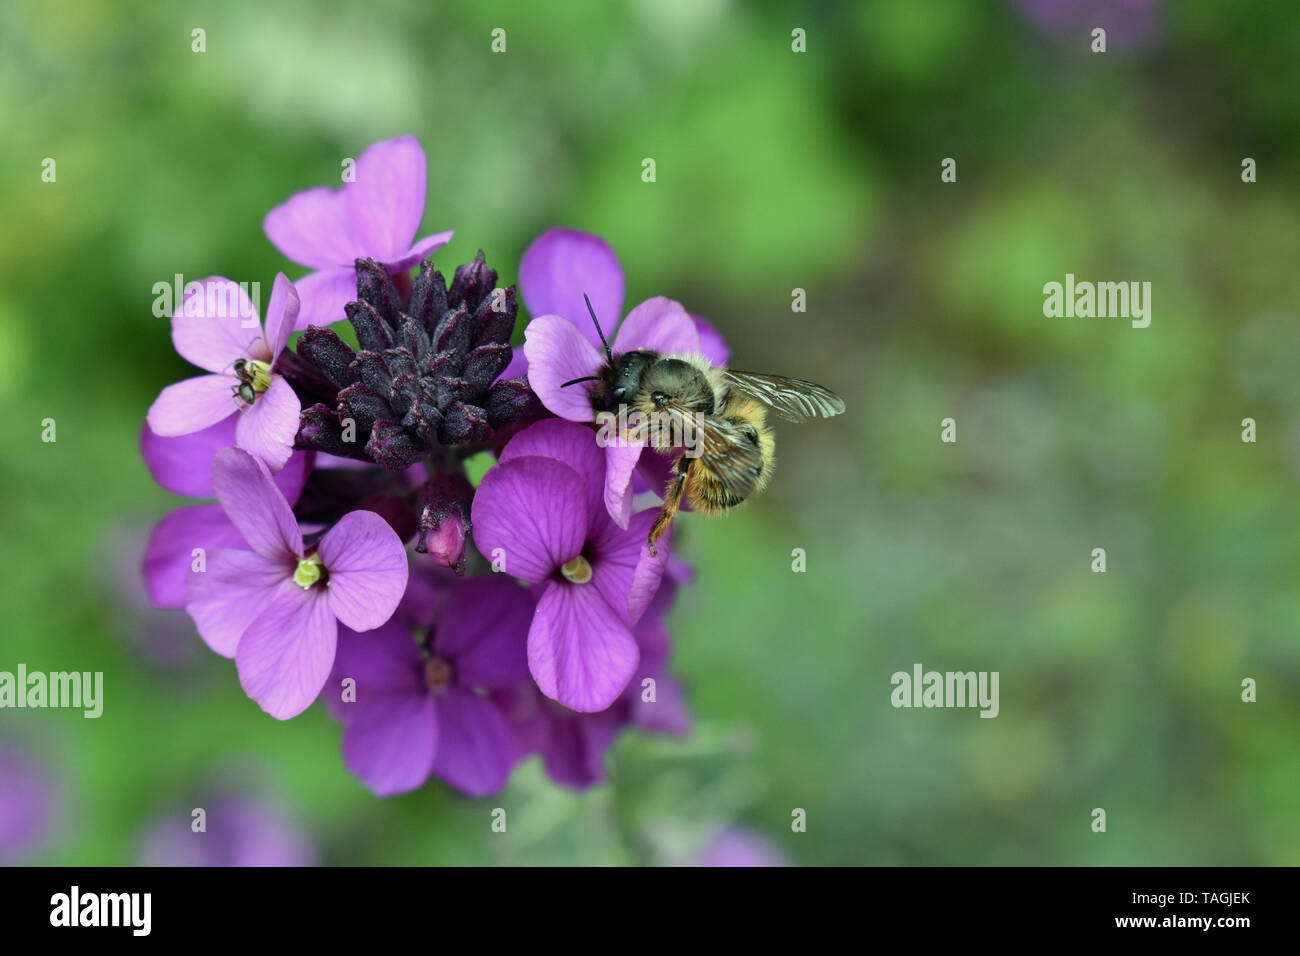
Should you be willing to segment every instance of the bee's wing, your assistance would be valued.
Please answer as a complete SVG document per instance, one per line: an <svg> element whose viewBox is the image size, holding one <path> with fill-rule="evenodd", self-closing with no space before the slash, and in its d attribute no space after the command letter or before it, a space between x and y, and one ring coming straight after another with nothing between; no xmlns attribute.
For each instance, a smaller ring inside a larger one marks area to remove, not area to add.
<svg viewBox="0 0 1300 956"><path fill-rule="evenodd" d="M832 417L845 412L845 403L839 396L824 387L808 381L781 376L730 370L723 373L723 380L734 389L756 399L769 407L779 416L789 421L799 423L818 417Z"/></svg>
<svg viewBox="0 0 1300 956"><path fill-rule="evenodd" d="M694 454L730 493L742 499L751 496L762 474L764 462L759 448L732 423L716 416L695 414L692 418L697 448L687 450L688 455Z"/></svg>

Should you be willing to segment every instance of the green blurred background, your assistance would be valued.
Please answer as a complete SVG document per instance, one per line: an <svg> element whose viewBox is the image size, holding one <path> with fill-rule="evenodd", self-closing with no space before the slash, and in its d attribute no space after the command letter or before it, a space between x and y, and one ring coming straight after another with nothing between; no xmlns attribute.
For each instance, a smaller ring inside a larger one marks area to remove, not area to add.
<svg viewBox="0 0 1300 956"><path fill-rule="evenodd" d="M217 2L139 5L86 1L6 3L0 10L0 397L4 410L1 668L104 670L105 714L0 711L0 734L38 753L59 780L58 823L35 862L134 863L151 820L188 809L205 782L244 779L307 834L326 863L654 863L687 860L719 825L746 827L798 864L1300 864L1300 511L1294 494L1300 473L1300 220L1297 216L1300 20L1287 3L884 0L838 5L682 0L421 3ZM136 449L142 416L161 386L189 374L152 309L154 282L216 274L266 283L287 264L260 231L264 213L295 191L338 181L341 158L406 131L418 134L430 158L425 233L454 227L456 240L434 258L445 271L483 248L505 282L515 281L520 253L543 228L561 224L605 235L624 263L629 301L670 294L720 327L739 366L813 378L843 393L850 413L830 422L779 429L779 474L766 496L726 521L685 517L677 553L699 569L669 619L697 728L685 741L625 734L611 754L611 782L579 795L553 786L530 760L501 797L474 803L433 784L401 799L375 800L341 766L338 726L318 707L285 724L263 714L185 623L144 609L134 569L149 525L179 501L152 485ZM920 662L928 669L1000 671L1001 714L891 708L890 675ZM1065 276L1153 283L1153 323L1043 317L1042 285ZM488 831L494 806L511 808L508 835ZM1090 29L1109 27L1110 51L1090 53ZM958 443L940 443L940 419L958 420ZM1107 548L1108 573L1090 573L1092 548ZM958 182L940 183L942 158L957 159ZM1240 441L1242 418L1258 421L1259 443ZM1242 678L1258 680L1258 703L1240 701ZM1090 831L1092 808L1107 809L1108 833ZM791 573L791 549L807 550L807 573ZM807 810L807 833L791 833L791 809ZM40 442L43 418L57 419L57 443ZM1240 181L1245 156L1258 161L1258 183ZM42 158L57 159L57 183L41 182ZM791 313L793 288L807 290L808 313ZM807 30L807 53L791 52L791 29ZM657 183L641 182L642 158L657 160ZM507 30L507 53L489 51L495 27ZM207 52L191 52L191 30L202 27Z"/></svg>

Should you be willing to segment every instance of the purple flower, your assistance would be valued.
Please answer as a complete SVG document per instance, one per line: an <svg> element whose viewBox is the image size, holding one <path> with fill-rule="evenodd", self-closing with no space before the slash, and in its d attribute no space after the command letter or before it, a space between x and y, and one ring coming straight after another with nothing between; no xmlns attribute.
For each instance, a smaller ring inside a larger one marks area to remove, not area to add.
<svg viewBox="0 0 1300 956"><path fill-rule="evenodd" d="M1148 43L1157 30L1159 0L1016 0L1016 6L1044 32L1056 34L1072 31L1079 33L1081 48L1088 39L1092 28L1100 27L1106 29L1108 40L1118 46L1142 46Z"/></svg>
<svg viewBox="0 0 1300 956"><path fill-rule="evenodd" d="M184 608L186 581L196 547L208 552L219 548L246 548L244 540L218 504L203 504L180 507L168 513L155 525L146 546L141 567L148 599L157 608ZM234 445L236 424L233 417L199 432L173 438L160 437L144 425L140 437L141 452L152 475L164 488L186 496L212 498L212 463L218 450ZM296 503L311 471L313 452L295 452L273 480L289 503Z"/></svg>
<svg viewBox="0 0 1300 956"><path fill-rule="evenodd" d="M526 640L534 605L531 596L516 583L503 577L476 577L457 583L428 635L418 645L402 614L368 635L341 632L332 685L338 686L345 677L355 680L355 700L332 706L346 724L343 749L346 764L376 795L387 796L419 788L432 775L473 796L485 796L504 788L515 761L510 729L498 706L482 692L509 686L527 677Z"/></svg>
<svg viewBox="0 0 1300 956"><path fill-rule="evenodd" d="M606 710L595 713L577 713L542 695L531 681L493 692L493 698L507 715L515 743L517 759L536 752L541 755L546 772L556 783L582 790L606 779L605 754L623 728L633 726L646 731L675 735L685 734L691 725L678 683L665 674L669 643L660 615L668 609L675 586L665 581L634 632L641 656L636 673L618 699ZM647 677L655 679L654 701L647 700L643 682Z"/></svg>
<svg viewBox="0 0 1300 956"><path fill-rule="evenodd" d="M338 191L320 187L297 193L266 215L263 229L274 246L289 259L315 271L297 281L303 304L297 327L326 326L344 319L344 306L356 296L355 260L371 258L381 263L390 275L401 275L451 240L452 231L431 235L412 244L424 213L426 193L426 158L416 137L408 135L370 145L356 161L355 178Z"/></svg>
<svg viewBox="0 0 1300 956"><path fill-rule="evenodd" d="M546 773L553 781L574 789L585 789L606 779L605 757L608 750L627 721L627 709L617 706L595 713L579 713L568 709L541 694L533 682L524 682L494 693L493 697L509 721L518 758L535 753L541 754Z"/></svg>
<svg viewBox="0 0 1300 956"><path fill-rule="evenodd" d="M172 338L179 355L210 373L166 386L148 411L148 426L154 434L165 438L205 431L237 414L234 443L263 460L272 471L280 471L292 453L301 405L289 383L273 371L273 364L286 345L298 313L298 292L283 274L277 274L268 306L265 331L258 322L255 306L237 283L218 277L199 282L172 317Z"/></svg>
<svg viewBox="0 0 1300 956"><path fill-rule="evenodd" d="M316 852L306 834L276 805L257 799L224 795L218 795L204 800L205 830L194 832L191 812L168 817L157 822L146 834L140 856L142 865L173 867L290 867L313 866L317 861Z"/></svg>
<svg viewBox="0 0 1300 956"><path fill-rule="evenodd" d="M746 830L735 827L729 827L718 832L695 860L693 865L699 867L785 867L790 865L786 858L766 840Z"/></svg>
<svg viewBox="0 0 1300 956"><path fill-rule="evenodd" d="M0 740L0 864L13 864L29 858L51 837L57 812L57 789L53 775L25 750Z"/></svg>
<svg viewBox="0 0 1300 956"><path fill-rule="evenodd" d="M217 453L213 467L213 487L221 506L251 550L219 548L207 554L204 571L190 570L185 605L206 644L224 657L234 657L244 691L271 715L283 720L302 712L319 694L334 662L338 621L355 631L369 631L389 620L407 586L408 566L402 542L387 522L371 511L353 511L341 517L308 552L294 514L264 466L244 451L231 448Z"/></svg>
<svg viewBox="0 0 1300 956"><path fill-rule="evenodd" d="M590 427L548 418L515 435L481 483L471 508L476 547L507 574L543 587L528 635L529 670L543 693L575 711L602 712L619 697L636 671L640 653L631 628L641 617L659 585L669 549L660 547L656 558L649 555L645 542L655 508L634 515L625 531L611 520L602 502L603 457Z"/></svg>
<svg viewBox="0 0 1300 956"><path fill-rule="evenodd" d="M525 253L520 268L520 290L534 318L526 328L524 350L529 383L543 405L557 416L578 422L595 421L596 412L588 385L563 387L563 383L594 374L606 361L600 338L586 310L583 294L589 295L595 313L609 332L621 312L624 280L617 258L601 238L564 229L552 229L540 236ZM701 353L706 346L714 352L706 357L718 364L726 359L726 348L717 332L703 320L690 316L678 302L657 296L634 307L619 326L610 346L615 356L642 348L664 353ZM644 445L630 440L611 443L605 449L604 502L613 520L626 529L631 513L630 484ZM518 373L514 365L503 374Z"/></svg>

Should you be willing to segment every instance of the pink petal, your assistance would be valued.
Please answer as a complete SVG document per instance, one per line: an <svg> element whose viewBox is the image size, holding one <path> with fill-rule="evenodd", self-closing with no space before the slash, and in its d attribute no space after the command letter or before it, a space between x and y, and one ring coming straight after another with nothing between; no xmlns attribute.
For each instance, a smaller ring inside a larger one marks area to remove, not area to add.
<svg viewBox="0 0 1300 956"><path fill-rule="evenodd" d="M627 529L631 515L633 495L631 489L632 477L645 445L639 442L623 439L618 443L605 446L605 473L603 489L603 502L609 516L620 528Z"/></svg>
<svg viewBox="0 0 1300 956"><path fill-rule="evenodd" d="M597 586L552 582L542 594L529 636L528 647L530 671L542 692L574 711L597 712L606 709L618 698L632 677L639 659L638 645L620 615L613 610Z"/></svg>
<svg viewBox="0 0 1300 956"><path fill-rule="evenodd" d="M545 580L563 564L581 552L588 527L587 493L583 481L571 467L555 459L539 456L523 456L495 466L483 477L472 504L471 512L474 540L479 551L492 562L501 557L504 561L504 573L535 583Z"/></svg>
<svg viewBox="0 0 1300 956"><path fill-rule="evenodd" d="M725 365L729 359L730 351L719 331L707 320L695 314L691 314L691 318L696 327L700 342L699 350L713 365Z"/></svg>
<svg viewBox="0 0 1300 956"><path fill-rule="evenodd" d="M520 292L531 316L558 315L573 323L594 348L601 348L600 340L583 298L584 292L589 297L597 318L608 336L621 314L624 291L624 276L617 258L607 243L598 236L562 228L551 228L536 239L525 252L520 263L519 280Z"/></svg>
<svg viewBox="0 0 1300 956"><path fill-rule="evenodd" d="M229 448L216 453L213 465L213 489L227 515L253 551L269 559L292 563L304 553L301 532L289 506L264 465L243 449Z"/></svg>
<svg viewBox="0 0 1300 956"><path fill-rule="evenodd" d="M287 344L291 334L296 329L300 307L300 297L295 287L283 273L277 273L273 285L265 316L264 340L267 348L267 361L272 361L278 357Z"/></svg>
<svg viewBox="0 0 1300 956"><path fill-rule="evenodd" d="M296 280L295 284L300 300L300 306L296 329L301 330L313 325L325 327L346 319L345 306L357 298L355 267L349 266L323 269Z"/></svg>
<svg viewBox="0 0 1300 956"><path fill-rule="evenodd" d="M454 235L451 230L426 237L416 242L404 255L384 263L387 270L391 275L406 271L425 260L434 252L448 243Z"/></svg>
<svg viewBox="0 0 1300 956"><path fill-rule="evenodd" d="M250 624L278 592L279 588L293 569L245 550L219 549L205 553L205 571L189 569L186 581L186 610L194 620L200 635L212 650L225 657L235 657L237 645Z"/></svg>
<svg viewBox="0 0 1300 956"><path fill-rule="evenodd" d="M605 461L604 454L597 444L595 432L589 427L562 419L549 418L534 423L512 437L498 457L501 463L526 455L538 455L557 459L569 465L586 483L589 522L593 524L605 514L605 507L603 502Z"/></svg>
<svg viewBox="0 0 1300 956"><path fill-rule="evenodd" d="M440 735L434 701L428 693L421 690L393 693L358 686L357 702L344 705L349 715L343 743L344 761L349 770L358 777L378 796L389 796L417 789L423 785L431 773Z"/></svg>
<svg viewBox="0 0 1300 956"><path fill-rule="evenodd" d="M626 531L619 530L611 522L594 540L593 581L627 624L634 624L639 620L659 588L670 551L671 529L656 542L656 557L649 556L647 541L649 529L657 513L657 509L647 509L634 515Z"/></svg>
<svg viewBox="0 0 1300 956"><path fill-rule="evenodd" d="M186 583L196 547L206 554L222 548L242 548L245 542L218 505L199 505L176 509L163 517L153 529L147 544L142 564L142 571L147 592L153 606L161 608L181 608L185 606Z"/></svg>
<svg viewBox="0 0 1300 956"><path fill-rule="evenodd" d="M328 585L329 607L338 620L354 631L368 631L386 622L396 609L406 588L409 570L407 557L402 541L385 520L373 511L354 511L345 515L322 537L318 550L319 556L329 575Z"/></svg>
<svg viewBox="0 0 1300 956"><path fill-rule="evenodd" d="M218 450L235 444L235 416L228 415L220 421L205 429L179 436L163 437L152 430L146 422L141 428L140 449L151 475L160 486L176 494L192 497L211 497L211 461Z"/></svg>
<svg viewBox="0 0 1300 956"><path fill-rule="evenodd" d="M344 190L319 187L297 193L269 212L264 221L264 230L269 240L287 258L308 268L321 269L349 264L362 252L362 244L353 232Z"/></svg>
<svg viewBox="0 0 1300 956"><path fill-rule="evenodd" d="M434 700L439 730L439 738L433 763L433 773L441 779L473 797L484 797L501 790L508 781L514 761L511 731L501 711L489 700L461 687L452 687Z"/></svg>
<svg viewBox="0 0 1300 956"><path fill-rule="evenodd" d="M679 303L663 297L654 297L643 302L632 309L620 327L613 344L613 350L616 355L639 349L668 353L698 352L700 348L699 334L694 323Z"/></svg>
<svg viewBox="0 0 1300 956"><path fill-rule="evenodd" d="M268 603L253 620L238 643L235 658L241 684L246 693L265 711L278 719L286 720L302 712L318 697L332 668L336 649L337 625L323 590L318 587L304 589L288 579L281 583Z"/></svg>
<svg viewBox="0 0 1300 956"><path fill-rule="evenodd" d="M504 575L485 575L464 580L455 587L438 620L433 646L435 654L454 661L458 683L468 687L481 686L491 688L508 686L528 676L526 642L535 605L533 597L512 579Z"/></svg>
<svg viewBox="0 0 1300 956"><path fill-rule="evenodd" d="M527 358L529 383L544 405L555 414L573 421L588 422L595 419L590 390L598 383L581 383L562 388L563 383L596 373L604 362L603 355L587 341L575 326L557 315L544 315L532 320L525 329L524 352Z"/></svg>
<svg viewBox="0 0 1300 956"><path fill-rule="evenodd" d="M415 137L408 135L372 144L357 158L355 181L347 183L344 188L353 227L364 245L367 254L381 261L396 259L405 254L412 242L424 213L426 184L426 163L424 151Z"/></svg>
<svg viewBox="0 0 1300 956"><path fill-rule="evenodd" d="M237 381L231 376L209 374L183 380L163 389L148 411L147 422L152 432L164 438L191 434L210 428L237 411L232 391Z"/></svg>
<svg viewBox="0 0 1300 956"><path fill-rule="evenodd" d="M280 471L293 453L293 446L299 425L300 401L286 379L273 374L270 387L257 397L252 406L244 408L239 415L236 432L238 446L261 460L274 472Z"/></svg>
<svg viewBox="0 0 1300 956"><path fill-rule="evenodd" d="M186 293L182 305L175 310L172 317L172 338L178 353L193 364L210 372L229 374L233 363L237 358L250 356L250 349L262 334L257 308L239 284L223 277L212 277L200 281L191 291Z"/></svg>

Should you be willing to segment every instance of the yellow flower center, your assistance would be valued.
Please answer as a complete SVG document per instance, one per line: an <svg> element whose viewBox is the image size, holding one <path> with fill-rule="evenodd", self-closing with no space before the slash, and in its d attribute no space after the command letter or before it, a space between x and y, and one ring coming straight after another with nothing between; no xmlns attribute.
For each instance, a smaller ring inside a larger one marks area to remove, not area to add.
<svg viewBox="0 0 1300 956"><path fill-rule="evenodd" d="M293 574L293 581L304 589L309 589L321 579L323 571L323 565L318 555L313 555L300 559Z"/></svg>
<svg viewBox="0 0 1300 956"><path fill-rule="evenodd" d="M580 555L563 564L560 569L564 577L569 581L576 584L586 584L592 579L593 573L591 566L587 559Z"/></svg>

